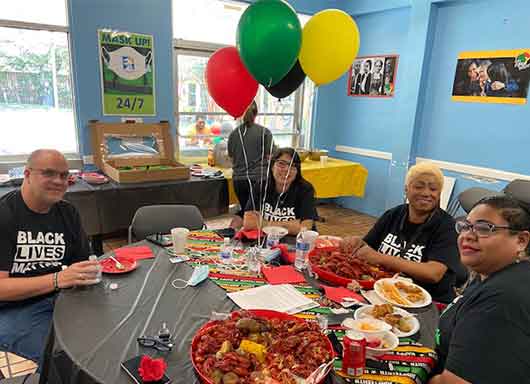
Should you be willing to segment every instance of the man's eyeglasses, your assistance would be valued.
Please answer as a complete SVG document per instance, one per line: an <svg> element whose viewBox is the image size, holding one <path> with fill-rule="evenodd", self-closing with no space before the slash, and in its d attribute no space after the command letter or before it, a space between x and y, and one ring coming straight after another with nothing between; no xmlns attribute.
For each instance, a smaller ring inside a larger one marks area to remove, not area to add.
<svg viewBox="0 0 530 384"><path fill-rule="evenodd" d="M61 172L51 169L46 169L28 168L39 173L44 177L46 178L53 179L57 177L59 177L61 180L66 181L71 173L68 171Z"/></svg>
<svg viewBox="0 0 530 384"><path fill-rule="evenodd" d="M507 226L503 226L497 225L487 222L483 222L483 221L472 224L470 222L463 220L456 222L455 227L456 232L459 234L471 231L479 237L488 237L492 235L501 229L515 231L520 231Z"/></svg>
<svg viewBox="0 0 530 384"><path fill-rule="evenodd" d="M139 337L137 338L137 342L142 346L156 349L157 350L163 352L167 352L171 351L173 347L173 343L169 341L164 341L157 337L153 337L143 336L144 337Z"/></svg>

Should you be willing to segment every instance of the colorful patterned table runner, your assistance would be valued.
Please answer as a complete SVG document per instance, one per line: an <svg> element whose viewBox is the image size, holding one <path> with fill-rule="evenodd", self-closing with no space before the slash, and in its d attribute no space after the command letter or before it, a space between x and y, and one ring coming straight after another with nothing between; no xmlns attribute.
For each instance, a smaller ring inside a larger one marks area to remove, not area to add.
<svg viewBox="0 0 530 384"><path fill-rule="evenodd" d="M267 284L263 276L249 272L246 267L245 249L236 247L230 265L222 264L219 254L223 240L214 231L201 231L191 232L188 240L187 247L190 265L207 264L210 268L209 278L226 291L231 292L238 291ZM357 378L346 378L341 374L342 361L338 358L335 363L335 370L338 375L343 377L347 382L357 384L422 384L427 382L429 374L436 363L436 353L431 349L424 347L410 338L401 338L399 348L381 357L381 361L392 364L392 370L366 368L365 374ZM318 302L322 306L295 315L304 319L315 320L318 314L332 314L331 308L327 306L327 300L318 289L312 287L306 283L293 285L293 286L307 297ZM344 329L330 328L330 331L334 332L339 340L343 340Z"/></svg>

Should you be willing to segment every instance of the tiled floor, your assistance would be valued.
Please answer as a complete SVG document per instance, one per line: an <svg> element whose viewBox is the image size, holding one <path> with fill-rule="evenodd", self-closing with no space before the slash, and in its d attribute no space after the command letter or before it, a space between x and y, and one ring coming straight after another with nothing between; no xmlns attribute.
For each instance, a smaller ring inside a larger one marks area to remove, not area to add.
<svg viewBox="0 0 530 384"><path fill-rule="evenodd" d="M31 373L34 373L37 367L35 363L31 361L10 353L0 352L0 370L4 377L7 378L15 376L24 375Z"/></svg>
<svg viewBox="0 0 530 384"><path fill-rule="evenodd" d="M355 235L361 236L367 233L375 222L374 218L357 212L330 204L326 204L317 206L318 212L323 221L317 223L318 232L323 235L334 235L338 236ZM12 354L6 354L0 351L0 370L6 378L31 373L36 369L36 365L32 362L24 359ZM227 215L205 220L209 229L218 229L227 227L231 220L232 216ZM127 244L127 237L119 237L104 241L104 252L108 252Z"/></svg>

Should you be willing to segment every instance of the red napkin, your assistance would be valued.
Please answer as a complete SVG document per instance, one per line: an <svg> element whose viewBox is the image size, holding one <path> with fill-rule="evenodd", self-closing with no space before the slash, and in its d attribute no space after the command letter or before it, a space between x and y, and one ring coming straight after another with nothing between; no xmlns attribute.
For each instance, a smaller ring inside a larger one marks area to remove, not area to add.
<svg viewBox="0 0 530 384"><path fill-rule="evenodd" d="M365 302L364 298L360 295L344 287L334 287L323 285L320 286L324 288L326 297L333 301L338 303L342 303L346 297L355 299L361 302Z"/></svg>
<svg viewBox="0 0 530 384"><path fill-rule="evenodd" d="M153 359L147 355L143 355L139 365L138 372L140 376L144 382L150 382L159 381L163 376L167 368L167 364L163 358Z"/></svg>
<svg viewBox="0 0 530 384"><path fill-rule="evenodd" d="M298 283L302 283L306 281L303 275L295 270L293 266L280 266L278 267L263 267L262 272L269 283L273 285L279 284Z"/></svg>
<svg viewBox="0 0 530 384"><path fill-rule="evenodd" d="M250 230L246 231L242 230L238 231L234 237L234 238L239 240L240 239L257 240L260 232L256 229L253 230ZM266 236L265 235L262 231L260 236L262 239Z"/></svg>
<svg viewBox="0 0 530 384"><path fill-rule="evenodd" d="M114 250L115 255L118 257L124 257L136 260L149 259L155 257L151 249L147 246L137 246L133 247L125 247L119 248Z"/></svg>

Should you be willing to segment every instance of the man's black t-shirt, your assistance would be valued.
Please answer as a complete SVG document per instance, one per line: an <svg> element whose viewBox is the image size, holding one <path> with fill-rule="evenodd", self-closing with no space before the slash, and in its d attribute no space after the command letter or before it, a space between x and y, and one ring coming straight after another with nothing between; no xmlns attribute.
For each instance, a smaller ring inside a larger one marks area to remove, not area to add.
<svg viewBox="0 0 530 384"><path fill-rule="evenodd" d="M429 292L434 300L444 303L449 303L455 296L453 288L456 280L455 270L460 262L457 246L457 235L454 228L455 222L451 216L441 209L436 209L428 220L422 224L413 224L408 221L408 204L404 204L386 211L364 238L365 242L371 247L381 253L420 263L421 262L436 261L444 264L448 268L442 279L436 284L417 282Z"/></svg>
<svg viewBox="0 0 530 384"><path fill-rule="evenodd" d="M489 384L504 383L530 383L529 375L530 369L530 296L528 292L528 281L530 277L530 262L524 261L519 263L513 264L481 281L478 277L442 314L436 339L439 361L434 373L440 373L445 369L471 383Z"/></svg>
<svg viewBox="0 0 530 384"><path fill-rule="evenodd" d="M24 202L20 190L16 190L5 195L0 200L0 271L8 271L10 277L33 277L60 271L63 265L67 265L87 259L90 251L87 236L82 228L79 215L74 207L66 201L61 201L54 205L48 213L42 214L31 211ZM34 298L26 300L13 302L0 302L0 307L8 305L12 306L20 305L39 298Z"/></svg>
<svg viewBox="0 0 530 384"><path fill-rule="evenodd" d="M309 183L305 181L297 182L293 182L287 191L283 194L279 194L274 187L274 182L270 181L263 205L263 194L255 193L260 190L259 183L256 183L256 188L254 188L254 207L250 199L245 210L255 210L263 212L263 219L269 221L288 221L297 219L301 221L308 220L314 220L318 217L316 212L313 186Z"/></svg>

